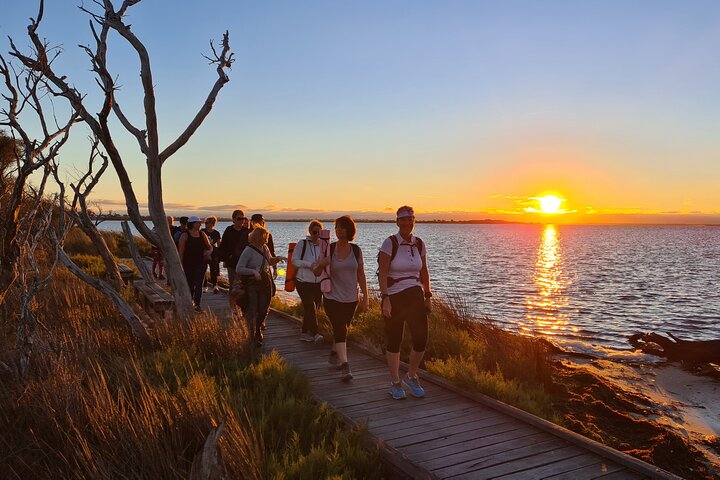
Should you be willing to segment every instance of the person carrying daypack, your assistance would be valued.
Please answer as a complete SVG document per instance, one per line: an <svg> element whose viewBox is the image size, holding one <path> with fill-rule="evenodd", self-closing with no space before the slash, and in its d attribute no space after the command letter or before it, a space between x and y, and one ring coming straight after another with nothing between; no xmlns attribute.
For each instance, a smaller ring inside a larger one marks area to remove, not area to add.
<svg viewBox="0 0 720 480"><path fill-rule="evenodd" d="M335 220L335 233L338 240L330 244L330 254L317 262L314 273L319 274L326 266L330 265L330 274L331 290L323 294L323 306L333 328L334 343L328 361L332 365L338 367L341 371L341 381L348 381L353 378L348 361L346 342L348 328L358 305L358 287L362 293L362 302L360 306L360 311L366 311L369 306L368 290L364 268L362 252L359 246L349 242L355 238L356 230L356 224L350 216L341 216Z"/></svg>
<svg viewBox="0 0 720 480"><path fill-rule="evenodd" d="M235 210L232 215L233 224L225 229L221 239L220 248L221 259L227 268L229 285L232 287L235 277L235 268L242 252L248 244L248 239L249 229L244 225L245 217L242 210Z"/></svg>
<svg viewBox="0 0 720 480"><path fill-rule="evenodd" d="M397 234L386 239L382 245L378 257L378 277L381 296L381 311L386 320L386 357L391 378L390 394L393 399L405 399L406 395L403 384L409 388L412 395L419 398L424 397L425 392L419 382L417 373L424 354L428 336L428 314L430 310L432 294L427 263L427 253L424 243L413 235L415 223L414 210L409 206L402 206L397 210L396 221L399 230ZM413 347L410 354L408 373L401 381L399 374L400 348L406 322L411 334Z"/></svg>
<svg viewBox="0 0 720 480"><path fill-rule="evenodd" d="M300 340L308 342L316 342L324 338L318 332L316 310L320 308L322 297L320 286L321 277L313 272L316 262L321 259L320 236L323 225L319 220L312 220L308 227L309 235L304 239L299 241L296 246L291 260L297 271L295 279L297 291L300 297L303 308L303 320L301 329Z"/></svg>

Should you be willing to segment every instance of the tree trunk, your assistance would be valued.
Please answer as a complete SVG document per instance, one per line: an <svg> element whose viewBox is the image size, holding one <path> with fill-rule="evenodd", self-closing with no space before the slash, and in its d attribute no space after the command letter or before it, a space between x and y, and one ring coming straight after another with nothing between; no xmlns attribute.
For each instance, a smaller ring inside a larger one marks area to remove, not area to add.
<svg viewBox="0 0 720 480"><path fill-rule="evenodd" d="M21 312L17 330L16 346L17 364L18 372L21 379L26 379L29 373L32 353L34 344L34 337L37 327L37 322L33 313L31 304L32 300L32 295L27 295L23 293L21 296Z"/></svg>
<svg viewBox="0 0 720 480"><path fill-rule="evenodd" d="M191 320L193 313L192 298L182 266L177 248L171 236L167 222L162 193L161 166L159 160L155 162L148 161L148 188L149 196L148 203L150 215L153 221L158 239L158 245L164 257L166 275L172 290L177 314L180 319L184 321Z"/></svg>
<svg viewBox="0 0 720 480"><path fill-rule="evenodd" d="M134 334L143 342L149 342L151 339L145 327L130 305L108 283L90 276L77 266L60 247L58 250L59 261L64 265L76 276L81 280L99 291L108 297L118 309L121 314L128 323Z"/></svg>
<svg viewBox="0 0 720 480"><path fill-rule="evenodd" d="M19 173L12 190L9 202L4 212L4 217L0 220L2 223L2 237L0 247L2 251L0 254L0 304L4 302L8 291L17 278L17 264L20 253L19 247L17 243L17 234L19 226L19 215L25 190L27 176L21 171Z"/></svg>
<svg viewBox="0 0 720 480"><path fill-rule="evenodd" d="M123 283L118 266L113 255L110 251L102 235L98 232L97 227L93 224L86 211L82 211L79 216L79 220L78 225L86 235L90 238L98 253L102 259L106 269L108 283L118 292L121 290Z"/></svg>
<svg viewBox="0 0 720 480"><path fill-rule="evenodd" d="M138 250L128 224L127 221L122 221L121 224L125 238L129 248L133 260L136 265L141 276L146 282L152 282L153 280L152 276Z"/></svg>

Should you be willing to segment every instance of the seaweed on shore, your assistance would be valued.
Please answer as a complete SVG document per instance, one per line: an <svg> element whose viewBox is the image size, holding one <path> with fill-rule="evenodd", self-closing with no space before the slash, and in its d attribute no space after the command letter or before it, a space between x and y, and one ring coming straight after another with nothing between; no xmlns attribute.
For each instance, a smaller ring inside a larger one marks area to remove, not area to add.
<svg viewBox="0 0 720 480"><path fill-rule="evenodd" d="M563 426L569 429L616 449L688 479L704 479L714 476L713 467L705 462L701 452L680 435L657 423L644 418L652 413L652 403L645 397L614 386L588 371L558 366L555 373L555 381L562 388L556 388L554 405L562 419Z"/></svg>

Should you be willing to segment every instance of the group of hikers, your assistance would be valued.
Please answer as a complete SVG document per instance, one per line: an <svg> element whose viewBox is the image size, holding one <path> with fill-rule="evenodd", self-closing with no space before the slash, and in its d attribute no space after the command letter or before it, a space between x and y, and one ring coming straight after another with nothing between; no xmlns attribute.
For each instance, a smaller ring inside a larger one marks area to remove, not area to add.
<svg viewBox="0 0 720 480"><path fill-rule="evenodd" d="M275 254L274 244L261 213L246 219L243 210L235 210L232 215L232 224L221 234L215 229L216 217L205 218L205 228L201 229L202 221L197 217L182 218L180 227L174 227L172 217L168 217L168 223L177 245L195 307L199 311L206 269L210 266L210 283L216 293L220 261L227 267L231 302L239 306L257 345L261 345L271 298L274 294L278 263L289 259ZM329 238L321 238L323 223L313 219L308 226L308 235L297 243L290 260L294 273L292 278L303 307L303 316L300 341L317 342L323 338L318 329L317 310L322 306L332 326L333 344L327 362L339 370L341 381L350 381L353 377L349 363L346 343L348 328L356 311L366 311L370 305L362 249L353 242L357 231L355 221L348 215L336 218L334 227L337 241L329 243ZM396 210L397 233L385 239L378 252L378 280L386 334L386 355L391 381L389 394L395 399L406 399L405 386L414 397L423 397L425 392L418 379L417 372L423 357L428 337L428 317L432 298L425 243L414 235L415 217L413 208L406 205ZM411 335L412 344L407 375L400 379L400 348L406 322ZM153 274L160 278L162 274L162 259L154 249Z"/></svg>

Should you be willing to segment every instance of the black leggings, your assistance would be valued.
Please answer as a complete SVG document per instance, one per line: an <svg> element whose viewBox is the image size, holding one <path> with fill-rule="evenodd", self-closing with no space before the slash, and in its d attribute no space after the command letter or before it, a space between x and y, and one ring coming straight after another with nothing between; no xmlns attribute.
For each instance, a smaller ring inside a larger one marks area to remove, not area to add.
<svg viewBox="0 0 720 480"><path fill-rule="evenodd" d="M321 289L319 283L299 282L296 282L296 288L301 300L304 312L302 325L301 329L302 333L310 333L314 335L318 333L318 328L316 314L316 309L320 308L322 299Z"/></svg>
<svg viewBox="0 0 720 480"><path fill-rule="evenodd" d="M386 350L390 353L399 353L404 331L404 324L407 322L411 334L414 352L425 352L428 336L428 321L422 287L412 287L389 296L392 314L390 318L385 318L387 342Z"/></svg>
<svg viewBox="0 0 720 480"><path fill-rule="evenodd" d="M340 302L330 299L324 298L323 301L325 311L332 325L334 339L334 343L342 343L346 341L348 329L355 312L358 302Z"/></svg>

